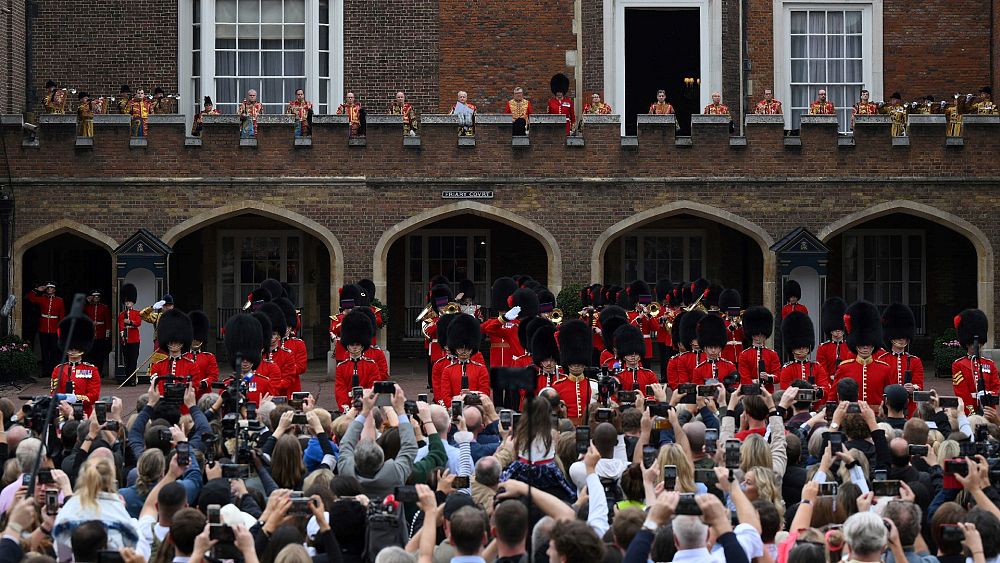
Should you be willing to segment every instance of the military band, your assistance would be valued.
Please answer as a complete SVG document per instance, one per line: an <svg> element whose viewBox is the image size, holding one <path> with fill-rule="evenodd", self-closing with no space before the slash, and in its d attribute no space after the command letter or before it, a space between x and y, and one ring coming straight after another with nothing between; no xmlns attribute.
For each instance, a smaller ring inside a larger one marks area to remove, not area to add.
<svg viewBox="0 0 1000 563"><path fill-rule="evenodd" d="M247 92L247 96L240 104L237 109L237 114L240 118L240 135L241 139L246 139L255 138L257 133L257 117L265 111L262 104L257 98L257 91L252 89Z"/></svg>
<svg viewBox="0 0 1000 563"><path fill-rule="evenodd" d="M311 135L311 123L313 111L313 104L305 99L305 94L303 88L298 88L295 92L295 100L288 102L285 113L295 116L295 137L306 137Z"/></svg>
<svg viewBox="0 0 1000 563"><path fill-rule="evenodd" d="M414 136L418 135L419 129L419 118L413 105L406 101L405 93L401 91L396 93L395 98L390 104L388 110L388 115L398 115L402 116L403 122L403 132L404 136Z"/></svg>
<svg viewBox="0 0 1000 563"><path fill-rule="evenodd" d="M65 110L67 91L59 88L56 82L48 80L45 87L46 91L43 101L43 106L45 114L64 114Z"/></svg>
<svg viewBox="0 0 1000 563"><path fill-rule="evenodd" d="M524 97L524 89L516 86L513 90L513 97L508 100L504 108L504 113L511 114L512 124L512 134L515 136L524 136L529 133L530 119L532 112L532 107L530 101Z"/></svg>

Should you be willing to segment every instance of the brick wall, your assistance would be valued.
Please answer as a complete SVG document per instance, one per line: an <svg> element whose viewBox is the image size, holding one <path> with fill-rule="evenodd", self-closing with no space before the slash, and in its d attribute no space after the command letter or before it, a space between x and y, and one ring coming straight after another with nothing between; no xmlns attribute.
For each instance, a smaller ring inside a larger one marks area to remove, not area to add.
<svg viewBox="0 0 1000 563"><path fill-rule="evenodd" d="M608 93L604 93L604 37L603 0L581 0L582 61L583 67L583 85L585 92L601 91L606 99Z"/></svg>
<svg viewBox="0 0 1000 563"><path fill-rule="evenodd" d="M724 102L728 105L733 116L737 123L742 122L743 102L740 98L740 67L741 63L740 52L740 2L736 1L723 2L722 10L722 93Z"/></svg>
<svg viewBox="0 0 1000 563"><path fill-rule="evenodd" d="M408 99L422 112L432 112L439 106L438 87L440 55L438 0L346 0L344 4L344 48L345 88L360 96L360 101L377 113L384 113L386 107L398 90L406 91Z"/></svg>
<svg viewBox="0 0 1000 563"><path fill-rule="evenodd" d="M0 6L9 12L0 14L0 43L5 54L0 60L0 108L5 113L19 113L23 111L24 104L25 58L25 0L1 0Z"/></svg>
<svg viewBox="0 0 1000 563"><path fill-rule="evenodd" d="M746 93L750 100L758 100L762 98L765 89L774 89L774 63L773 26L773 0L747 0L747 18L746 22L747 56L751 60L752 69L748 76L753 82L753 91Z"/></svg>

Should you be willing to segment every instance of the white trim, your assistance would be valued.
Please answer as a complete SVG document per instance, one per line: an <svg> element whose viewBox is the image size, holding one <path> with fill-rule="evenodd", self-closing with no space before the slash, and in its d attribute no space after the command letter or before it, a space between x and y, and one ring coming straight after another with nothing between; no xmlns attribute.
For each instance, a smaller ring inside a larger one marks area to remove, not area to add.
<svg viewBox="0 0 1000 563"><path fill-rule="evenodd" d="M791 107L790 66L790 11L800 9L863 9L863 27L864 87L870 91L870 100L875 101L884 99L883 66L883 0L838 0L833 2L824 0L772 0L773 38L774 51L772 88L778 98L786 101L786 107ZM791 128L791 111L785 113L785 129Z"/></svg>
<svg viewBox="0 0 1000 563"><path fill-rule="evenodd" d="M637 278L649 281L644 265L643 252L646 238L655 237L683 237L683 252L683 274L680 279L688 280L700 277L705 277L706 255L706 231L702 229L638 229L633 231L622 233L621 238L621 270L623 278L622 284L626 284L631 280L626 279L626 267L625 242L628 237L636 237L641 239L637 248ZM692 275L690 271L690 237L701 237L701 273L697 276ZM638 270L642 270L641 275Z"/></svg>
<svg viewBox="0 0 1000 563"><path fill-rule="evenodd" d="M189 33L179 33L177 45L177 78L178 90L177 111L185 116L185 131L191 131L193 116L189 114L192 109L193 92L191 86L192 67L191 62L191 54L193 50L193 39L190 31L193 26L193 10L187 7L194 3L183 3L184 8L178 9L177 16L178 30L189 30Z"/></svg>
<svg viewBox="0 0 1000 563"><path fill-rule="evenodd" d="M305 95L307 100L311 100L316 107L319 103L319 83L321 79L319 69L319 4L318 0L305 0L305 22L306 30L315 29L314 33L305 32L305 45L304 62L306 73ZM312 67L316 69L316 75L315 80L309 80L309 71Z"/></svg>
<svg viewBox="0 0 1000 563"><path fill-rule="evenodd" d="M709 104L712 91L722 91L722 0L604 0L604 89L607 103L624 111L625 89L625 10L640 8L697 8L700 14L700 33L701 83L699 108ZM625 126L624 120L620 126L624 135ZM656 94L650 93L651 100Z"/></svg>
<svg viewBox="0 0 1000 563"><path fill-rule="evenodd" d="M333 113L338 105L343 103L344 88L344 0L330 0L330 6L332 11L330 21L330 91L328 101L329 113Z"/></svg>

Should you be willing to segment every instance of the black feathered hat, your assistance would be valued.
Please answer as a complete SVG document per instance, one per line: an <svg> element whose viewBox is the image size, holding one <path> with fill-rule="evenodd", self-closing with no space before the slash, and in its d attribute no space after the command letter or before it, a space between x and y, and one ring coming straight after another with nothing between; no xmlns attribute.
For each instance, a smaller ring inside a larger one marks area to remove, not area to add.
<svg viewBox="0 0 1000 563"><path fill-rule="evenodd" d="M686 315L686 311L684 309L680 309L673 321L671 329L671 338L676 347L684 346L686 350L691 350L683 341L681 337L681 328L684 316Z"/></svg>
<svg viewBox="0 0 1000 563"><path fill-rule="evenodd" d="M615 329L612 339L614 343L614 350L618 358L623 358L626 356L636 354L643 356L645 352L645 346L642 331L637 327L627 323Z"/></svg>
<svg viewBox="0 0 1000 563"><path fill-rule="evenodd" d="M468 279L464 279L459 282L459 293L463 293L463 300L467 299L474 302L476 298L476 290L475 285L473 281Z"/></svg>
<svg viewBox="0 0 1000 563"><path fill-rule="evenodd" d="M508 302L508 299L519 287L516 281L510 277L500 277L495 280L492 286L491 293L491 305L494 310L499 311L507 311L511 306Z"/></svg>
<svg viewBox="0 0 1000 563"><path fill-rule="evenodd" d="M783 290L784 298L787 303L789 297L794 297L801 300L801 287L799 283L795 280L790 279L785 282Z"/></svg>
<svg viewBox="0 0 1000 563"><path fill-rule="evenodd" d="M525 319L537 316L539 311L539 301L537 293L526 287L517 289L512 295L509 300L510 307L516 306L521 307L517 318Z"/></svg>
<svg viewBox="0 0 1000 563"><path fill-rule="evenodd" d="M248 361L256 368L261 363L262 351L264 345L262 328L256 314L251 315L245 314L237 314L231 317L226 323L223 338L230 364L234 371L239 372L241 368L237 364L237 358Z"/></svg>
<svg viewBox="0 0 1000 563"><path fill-rule="evenodd" d="M57 83L51 79L46 81L45 87L46 89L50 88L54 88L57 87Z"/></svg>
<svg viewBox="0 0 1000 563"><path fill-rule="evenodd" d="M455 314L440 315L436 320L436 340L441 349L450 350L447 340L447 334L448 328L456 316Z"/></svg>
<svg viewBox="0 0 1000 563"><path fill-rule="evenodd" d="M440 313L443 308L450 302L454 301L454 296L449 285L442 284L433 286L430 292L430 303L434 311Z"/></svg>
<svg viewBox="0 0 1000 563"><path fill-rule="evenodd" d="M260 286L267 290L270 296L271 300L278 298L283 294L284 290L279 281L273 278L267 278L260 283Z"/></svg>
<svg viewBox="0 0 1000 563"><path fill-rule="evenodd" d="M550 321L545 324L540 324L531 336L530 347L533 363L540 366L542 362L549 359L554 359L558 364L560 357L560 353L556 338L556 327Z"/></svg>
<svg viewBox="0 0 1000 563"><path fill-rule="evenodd" d="M824 338L828 338L832 331L837 330L846 331L844 323L844 315L847 309L847 304L842 298L834 296L829 298L823 303L821 313L821 331L823 332Z"/></svg>
<svg viewBox="0 0 1000 563"><path fill-rule="evenodd" d="M723 290L722 286L717 284L713 284L708 287L708 291L702 301L707 309L721 309L720 301Z"/></svg>
<svg viewBox="0 0 1000 563"><path fill-rule="evenodd" d="M704 316L696 325L697 340L701 349L705 349L712 346L721 348L726 346L728 338L728 331L722 317L712 314Z"/></svg>
<svg viewBox="0 0 1000 563"><path fill-rule="evenodd" d="M681 288L681 305L688 306L692 304L694 300L692 292L692 288L693 284L689 284L685 283Z"/></svg>
<svg viewBox="0 0 1000 563"><path fill-rule="evenodd" d="M543 288L537 292L539 306L538 310L540 314L545 313L550 313L557 305L555 295L546 288Z"/></svg>
<svg viewBox="0 0 1000 563"><path fill-rule="evenodd" d="M514 275L512 277L517 284L518 287L524 287L526 283L534 279L529 275Z"/></svg>
<svg viewBox="0 0 1000 563"><path fill-rule="evenodd" d="M754 306L746 310L743 315L743 324L744 334L748 337L752 337L758 335L763 335L768 338L772 335L774 321L773 314L766 307L760 306Z"/></svg>
<svg viewBox="0 0 1000 563"><path fill-rule="evenodd" d="M584 287L579 291L579 296L582 304L585 308L592 305L591 292L591 287Z"/></svg>
<svg viewBox="0 0 1000 563"><path fill-rule="evenodd" d="M742 308L742 300L740 292L733 288L727 288L721 292L718 301L719 309L725 311L731 308Z"/></svg>
<svg viewBox="0 0 1000 563"><path fill-rule="evenodd" d="M807 348L812 349L816 346L815 337L815 332L812 321L807 314L800 311L795 311L786 316L782 321L781 326L782 343L786 352L790 353L797 348Z"/></svg>
<svg viewBox="0 0 1000 563"><path fill-rule="evenodd" d="M83 317L77 318L73 333L73 337L71 341L67 341L68 332L73 319L69 317L64 317L59 324L59 347L64 352L71 350L77 350L85 353L91 351L95 336L95 326L92 320L87 317Z"/></svg>
<svg viewBox="0 0 1000 563"><path fill-rule="evenodd" d="M284 316L287 327L295 327L298 320L298 314L292 302L287 297L281 297L272 301L275 305L279 307Z"/></svg>
<svg viewBox="0 0 1000 563"><path fill-rule="evenodd" d="M851 351L856 353L858 346L869 345L875 347L881 346L883 342L881 318L876 307L871 303L864 301L859 301L852 304L847 310L844 317L844 322L848 333L846 340Z"/></svg>
<svg viewBox="0 0 1000 563"><path fill-rule="evenodd" d="M371 280L366 278L359 281L355 284L362 288L369 305L373 302L376 296L376 288L374 282Z"/></svg>
<svg viewBox="0 0 1000 563"><path fill-rule="evenodd" d="M136 286L130 283L127 283L122 286L120 295L122 303L129 302L136 303L138 298Z"/></svg>
<svg viewBox="0 0 1000 563"><path fill-rule="evenodd" d="M523 283L521 287L535 291L537 293L539 290L544 288L539 281L533 279L529 279Z"/></svg>
<svg viewBox="0 0 1000 563"><path fill-rule="evenodd" d="M253 318L257 321L257 325L260 329L260 336L263 342L262 347L269 347L273 333L270 321L270 317L265 313L259 310L252 313Z"/></svg>
<svg viewBox="0 0 1000 563"><path fill-rule="evenodd" d="M340 307L341 309L350 307L363 305L364 298L362 289L358 286L354 284L348 284L340 289L339 295Z"/></svg>
<svg viewBox="0 0 1000 563"><path fill-rule="evenodd" d="M256 311L262 303L270 301L272 297L269 291L265 288L261 287L256 287L247 297L247 301L243 308L245 310L250 309Z"/></svg>
<svg viewBox="0 0 1000 563"><path fill-rule="evenodd" d="M604 337L604 342L605 348L609 351L614 352L614 336L619 328L630 324L627 318L615 316L601 323L601 330Z"/></svg>
<svg viewBox="0 0 1000 563"><path fill-rule="evenodd" d="M544 317L534 317L524 322L519 323L518 330L518 339L525 351L530 352L533 335L538 329L546 325L553 325L553 323Z"/></svg>
<svg viewBox="0 0 1000 563"><path fill-rule="evenodd" d="M559 73L553 76L550 80L550 89L554 96L557 92L563 94L564 96L568 94L569 83L569 79L565 74Z"/></svg>
<svg viewBox="0 0 1000 563"><path fill-rule="evenodd" d="M286 282L280 282L283 290L283 294L282 296L286 298L294 304L296 302L295 297L294 291L291 285Z"/></svg>
<svg viewBox="0 0 1000 563"><path fill-rule="evenodd" d="M603 284L594 284L589 288L588 293L590 300L590 305L594 307L599 307L605 304L603 293Z"/></svg>
<svg viewBox="0 0 1000 563"><path fill-rule="evenodd" d="M362 345L365 350L370 346L373 334L373 328L370 319L360 311L353 311L344 316L343 322L341 326L341 340L344 347L355 344Z"/></svg>
<svg viewBox="0 0 1000 563"><path fill-rule="evenodd" d="M192 324L190 318L180 310L176 309L170 309L160 314L157 323L157 344L162 351L167 351L169 342L181 342L183 345L182 351L185 352L189 351L193 335L192 332Z"/></svg>
<svg viewBox="0 0 1000 563"><path fill-rule="evenodd" d="M208 336L210 328L210 322L207 314L201 310L190 311L189 316L192 327L192 339L204 343L208 343Z"/></svg>
<svg viewBox="0 0 1000 563"><path fill-rule="evenodd" d="M376 334L377 330L377 320L375 314L370 307L361 307L354 309L366 317L369 321L371 325L372 329L372 335Z"/></svg>
<svg viewBox="0 0 1000 563"><path fill-rule="evenodd" d="M603 307L599 313L599 321L602 326L612 318L627 318L627 313L625 309L616 305L610 305Z"/></svg>
<svg viewBox="0 0 1000 563"><path fill-rule="evenodd" d="M663 278L658 280L657 281L655 287L656 300L661 303L667 300L669 294L672 293L673 287L673 283L669 279Z"/></svg>
<svg viewBox="0 0 1000 563"><path fill-rule="evenodd" d="M988 334L988 319L983 311L976 309L966 309L954 318L954 322L959 342L963 347L967 348L975 343L977 336L979 345L982 346L987 342Z"/></svg>
<svg viewBox="0 0 1000 563"><path fill-rule="evenodd" d="M691 350L693 341L697 339L697 326L703 320L706 315L703 311L693 310L680 316L680 325L679 332L680 340L686 350ZM675 318L675 327L678 322ZM699 340L699 348L701 344Z"/></svg>
<svg viewBox="0 0 1000 563"><path fill-rule="evenodd" d="M915 335L915 318L912 311L909 306L898 303L891 303L884 311L882 317L883 330L885 339L887 344L887 348L891 348L891 341L897 339L905 339L912 342Z"/></svg>
<svg viewBox="0 0 1000 563"><path fill-rule="evenodd" d="M692 303L698 300L710 286L710 282L703 278L698 278L690 284L691 290Z"/></svg>
<svg viewBox="0 0 1000 563"><path fill-rule="evenodd" d="M649 296L651 301L653 298L649 285L643 280L633 280L626 289L627 298L629 309L634 309L640 302L640 296Z"/></svg>
<svg viewBox="0 0 1000 563"><path fill-rule="evenodd" d="M277 334L281 337L285 336L287 329L287 322L284 313L278 305L272 302L269 302L262 305L259 310L268 316L271 324L272 332Z"/></svg>
<svg viewBox="0 0 1000 563"><path fill-rule="evenodd" d="M473 354L479 351L481 339L481 335L480 322L473 316L463 313L458 313L447 328L447 340L450 348L453 352L460 348L470 348Z"/></svg>
<svg viewBox="0 0 1000 563"><path fill-rule="evenodd" d="M558 341L560 356L560 364L568 369L570 365L577 364L587 366L591 365L593 344L591 328L585 322L578 320L573 320L562 323L558 331Z"/></svg>

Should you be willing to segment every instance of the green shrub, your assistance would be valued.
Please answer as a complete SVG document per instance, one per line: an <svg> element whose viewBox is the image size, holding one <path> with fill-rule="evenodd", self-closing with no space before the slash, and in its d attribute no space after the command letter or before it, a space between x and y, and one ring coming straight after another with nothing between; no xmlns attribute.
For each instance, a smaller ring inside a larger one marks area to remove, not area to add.
<svg viewBox="0 0 1000 563"><path fill-rule="evenodd" d="M0 340L0 371L6 381L31 378L37 370L37 360L28 343L22 340L20 336L12 334Z"/></svg>
<svg viewBox="0 0 1000 563"><path fill-rule="evenodd" d="M960 345L957 339L957 333L955 329L949 328L935 338L934 343L933 350L935 369L937 374L945 374L950 375L953 362L966 354L966 350Z"/></svg>
<svg viewBox="0 0 1000 563"><path fill-rule="evenodd" d="M558 306L563 312L565 320L575 319L579 318L578 312L584 308L580 296L580 292L585 286L582 284L571 284L562 288L557 297L557 302Z"/></svg>

